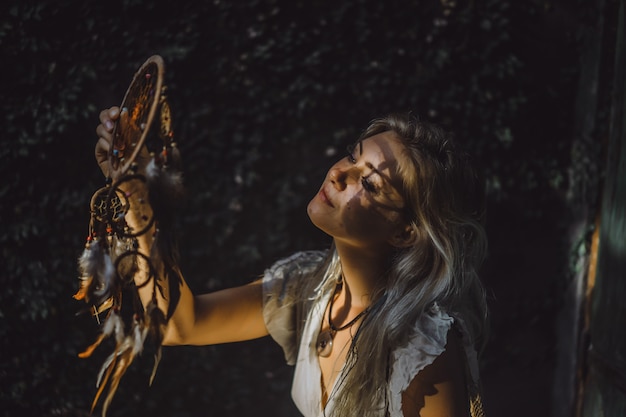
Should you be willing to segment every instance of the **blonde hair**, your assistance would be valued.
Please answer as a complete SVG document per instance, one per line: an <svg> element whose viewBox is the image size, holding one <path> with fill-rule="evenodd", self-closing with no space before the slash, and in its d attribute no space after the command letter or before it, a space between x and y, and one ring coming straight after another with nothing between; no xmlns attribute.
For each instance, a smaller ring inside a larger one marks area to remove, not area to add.
<svg viewBox="0 0 626 417"><path fill-rule="evenodd" d="M421 314L435 303L449 313L462 318L475 344L484 330L487 318L485 294L477 273L486 253L486 236L483 225L484 215L484 184L473 168L467 155L455 147L449 135L440 128L418 120L410 115L392 115L384 118L374 120L363 133L360 140L387 131L393 131L405 146L411 165L403 167L400 173L404 181L404 196L408 206L405 215L417 237L414 245L398 250L391 261L391 267L369 313L358 330L347 358L339 393L334 399L333 416L384 416L387 408L387 387L391 352L407 343L414 325ZM339 274L335 251L331 250L329 257L321 271L327 278Z"/></svg>

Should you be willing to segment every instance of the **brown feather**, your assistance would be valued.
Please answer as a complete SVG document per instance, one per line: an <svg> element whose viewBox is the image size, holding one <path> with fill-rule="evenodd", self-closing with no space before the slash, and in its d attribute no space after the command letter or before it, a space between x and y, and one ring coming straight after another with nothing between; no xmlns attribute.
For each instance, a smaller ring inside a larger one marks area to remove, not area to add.
<svg viewBox="0 0 626 417"><path fill-rule="evenodd" d="M80 285L78 290L73 296L74 299L78 300L82 300L86 299L87 293L87 291L93 279L93 277L88 277L84 279L80 278Z"/></svg>
<svg viewBox="0 0 626 417"><path fill-rule="evenodd" d="M119 355L119 358L116 364L114 373L112 375L107 396L103 403L102 413L102 417L106 417L106 413L110 404L119 385L121 378L132 362L134 357L132 349L127 349Z"/></svg>
<svg viewBox="0 0 626 417"><path fill-rule="evenodd" d="M87 347L84 351L79 353L78 356L80 358L86 358L90 357L95 350L101 343L106 337L105 335L101 333L93 344Z"/></svg>
<svg viewBox="0 0 626 417"><path fill-rule="evenodd" d="M104 378L99 386L92 403L91 410L92 414L94 410L99 398L104 390L104 389L109 378L115 366L115 364L117 357L116 355L113 355L112 361L107 368L106 371Z"/></svg>
<svg viewBox="0 0 626 417"><path fill-rule="evenodd" d="M81 358L86 358L90 356L93 352L102 342L105 339L115 332L117 338L119 338L118 334L122 331L123 333L123 323L121 319L117 313L113 309L109 314L104 323L101 332L94 343L88 347L82 352L77 355Z"/></svg>

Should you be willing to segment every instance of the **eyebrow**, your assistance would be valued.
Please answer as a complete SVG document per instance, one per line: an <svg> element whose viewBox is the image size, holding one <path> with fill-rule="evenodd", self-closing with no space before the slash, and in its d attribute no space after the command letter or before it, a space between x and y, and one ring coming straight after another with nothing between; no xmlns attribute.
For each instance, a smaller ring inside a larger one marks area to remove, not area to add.
<svg viewBox="0 0 626 417"><path fill-rule="evenodd" d="M365 162L365 166L370 169L382 179L384 184L383 189L390 189L396 192L403 200L402 192L396 188L392 182L390 177L384 174L380 171L370 162ZM404 200L402 207L398 207L386 206L389 210L401 212L406 206ZM359 156L362 156L363 152L363 140L358 141L359 149Z"/></svg>
<svg viewBox="0 0 626 417"><path fill-rule="evenodd" d="M394 184L391 177L383 173L379 170L370 162L366 162L364 165L372 171L366 176L369 177L373 174L377 174L382 181L382 185L381 190L384 192L388 193L391 191L395 192L401 196L402 196L402 192Z"/></svg>
<svg viewBox="0 0 626 417"><path fill-rule="evenodd" d="M370 162L366 162L365 164L369 169L380 177L386 185L386 186L390 187L397 192L401 194L401 191L397 189L397 188L393 183L391 177L383 173L379 170ZM358 141L360 157L363 153L363 140Z"/></svg>
<svg viewBox="0 0 626 417"><path fill-rule="evenodd" d="M385 175L376 168L372 163L368 162L366 162L365 165L375 173L382 177L386 182L390 182L387 179L386 175Z"/></svg>
<svg viewBox="0 0 626 417"><path fill-rule="evenodd" d="M391 185L391 183L387 177L375 167L372 163L366 161L365 165L375 173L385 180L385 182ZM358 142L359 148L359 156L362 156L363 152L363 140L359 140Z"/></svg>

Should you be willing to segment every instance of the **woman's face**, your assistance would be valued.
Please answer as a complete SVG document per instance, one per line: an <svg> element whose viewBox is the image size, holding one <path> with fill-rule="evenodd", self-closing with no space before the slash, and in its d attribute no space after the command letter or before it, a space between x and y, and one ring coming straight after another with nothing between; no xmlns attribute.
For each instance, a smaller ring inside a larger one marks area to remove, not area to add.
<svg viewBox="0 0 626 417"><path fill-rule="evenodd" d="M405 153L405 148L394 132L388 131L368 138L357 144L347 157L337 162L328 172L319 192L308 204L308 214L312 222L319 228L339 241L354 245L374 247L389 244L390 238L406 227L402 214L405 204L402 194L402 179L399 173L399 165L411 163Z"/></svg>

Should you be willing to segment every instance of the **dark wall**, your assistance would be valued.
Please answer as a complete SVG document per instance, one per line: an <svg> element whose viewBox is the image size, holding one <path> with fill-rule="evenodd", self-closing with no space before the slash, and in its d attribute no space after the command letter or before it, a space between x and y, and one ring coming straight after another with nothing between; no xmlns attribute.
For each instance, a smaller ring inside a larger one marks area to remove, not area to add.
<svg viewBox="0 0 626 417"><path fill-rule="evenodd" d="M490 253L483 275L490 294L493 330L482 361L487 406L493 415L548 415L555 360L554 315L562 303L562 290L569 277L570 242L565 232L569 226L574 109L582 28L589 25L585 2L447 1L220 1L172 4L135 0L100 2L61 0L55 2L11 1L1 5L0 32L2 129L0 204L3 291L0 295L0 414L75 415L88 411L95 391L94 380L104 354L81 361L75 355L91 342L97 330L91 318L76 314L83 306L71 298L77 287L76 262L87 234L89 196L104 183L93 157L98 110L119 103L135 70L149 55L160 54L165 60L176 135L182 152L188 198L179 216L184 273L194 291L206 291L250 281L278 258L298 249L325 247L330 241L307 221L305 207L329 167L372 118L394 111L411 111L452 130L476 158L488 181ZM293 415L289 394L290 369L283 364L280 351L268 339L230 346L167 348L153 387L146 386L152 362L148 351L127 373L108 415ZM594 165L600 148L592 146L587 154ZM534 409L518 405L521 392Z"/></svg>

